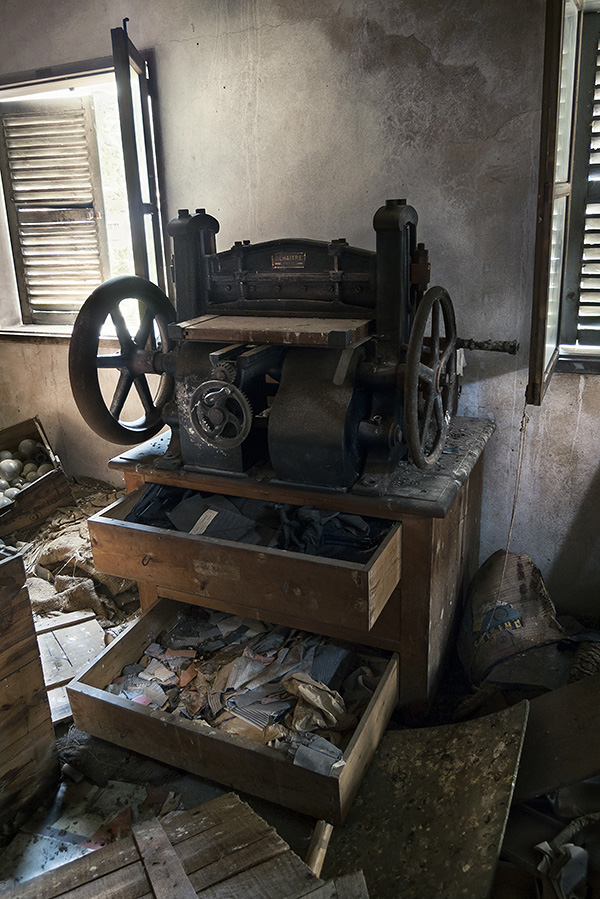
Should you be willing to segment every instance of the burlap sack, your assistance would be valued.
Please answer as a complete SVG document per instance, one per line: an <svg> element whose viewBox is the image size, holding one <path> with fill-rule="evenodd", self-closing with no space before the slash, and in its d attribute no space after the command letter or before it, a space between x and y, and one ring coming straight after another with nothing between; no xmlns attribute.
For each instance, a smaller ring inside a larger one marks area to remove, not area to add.
<svg viewBox="0 0 600 899"><path fill-rule="evenodd" d="M459 636L458 649L460 659L472 682L480 683L493 666L506 658L534 647L560 640L566 634L555 618L555 609L544 584L541 573L529 556L499 550L485 561L471 582Z"/></svg>

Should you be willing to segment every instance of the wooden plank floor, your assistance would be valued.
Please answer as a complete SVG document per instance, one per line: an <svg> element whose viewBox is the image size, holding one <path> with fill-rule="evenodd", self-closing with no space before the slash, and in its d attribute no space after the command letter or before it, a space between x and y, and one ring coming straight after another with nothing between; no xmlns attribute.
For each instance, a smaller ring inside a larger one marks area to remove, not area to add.
<svg viewBox="0 0 600 899"><path fill-rule="evenodd" d="M104 631L96 619L95 613L88 610L61 614L37 619L34 624L53 725L69 720L72 716L70 705L65 687L88 663L105 649Z"/></svg>
<svg viewBox="0 0 600 899"><path fill-rule="evenodd" d="M13 888L10 895L15 899L132 899L158 899L167 894L176 899L194 895L209 899L295 899L306 896L318 899L368 898L362 875L327 883L320 879L291 850L275 831L234 794L230 793L188 812L171 814L155 824L153 831L127 837L61 867L47 872ZM165 893L164 883L171 878L170 893Z"/></svg>

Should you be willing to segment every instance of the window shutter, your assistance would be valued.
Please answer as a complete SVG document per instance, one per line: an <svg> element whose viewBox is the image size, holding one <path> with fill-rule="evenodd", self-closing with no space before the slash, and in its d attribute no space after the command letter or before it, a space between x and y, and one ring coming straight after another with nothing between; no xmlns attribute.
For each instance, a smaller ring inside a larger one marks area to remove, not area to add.
<svg viewBox="0 0 600 899"><path fill-rule="evenodd" d="M589 346L600 346L600 49L596 42L595 81L588 163L588 178L584 225L584 236L580 275L579 305L577 315L577 340L580 345Z"/></svg>
<svg viewBox="0 0 600 899"><path fill-rule="evenodd" d="M66 325L73 322L80 307L92 290L108 277L106 238L100 184L100 172L94 126L92 102L90 98L69 98L58 101L16 101L0 105L0 164L2 169L10 230L24 322Z"/></svg>

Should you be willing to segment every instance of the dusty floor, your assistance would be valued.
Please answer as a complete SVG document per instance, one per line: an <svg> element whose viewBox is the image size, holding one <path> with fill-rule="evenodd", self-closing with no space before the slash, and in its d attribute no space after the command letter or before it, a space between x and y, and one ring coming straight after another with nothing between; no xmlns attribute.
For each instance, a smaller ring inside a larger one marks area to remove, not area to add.
<svg viewBox="0 0 600 899"><path fill-rule="evenodd" d="M112 810L104 817L119 820L121 836L129 832L131 823L158 812L167 793L169 797L164 809L192 809L231 790L123 749L78 730L74 725L60 725L57 729L57 744L61 766L70 766L70 774L63 774L55 792L17 821L22 830L0 851L0 895L18 895L17 883L81 855L85 850L84 836L94 830L94 816L87 812L78 816L80 788L112 786L111 782L117 781ZM315 824L314 820L250 796L238 794L265 820L274 828L301 858L305 858ZM99 840L111 842L117 830L114 825L88 843L98 845ZM140 793L154 800L153 807L140 809L136 800ZM58 816L66 824L59 830L53 826ZM84 780L75 784L71 778L75 775L83 775ZM90 830L86 821L85 816L93 822ZM136 791L135 786L146 790Z"/></svg>
<svg viewBox="0 0 600 899"><path fill-rule="evenodd" d="M181 770L173 768L144 756L124 749L83 732L72 726L61 726L57 742L61 763L68 763L93 783L103 785L113 778L130 783L156 786L180 795L179 809L192 809L231 790ZM314 827L315 820L256 797L239 793L241 798L278 831L300 857L305 857Z"/></svg>
<svg viewBox="0 0 600 899"><path fill-rule="evenodd" d="M471 891L439 894L428 889L441 873L456 887L485 884L481 896L487 895L500 845L518 757L519 733L525 723L502 724L502 756L497 752L498 734L481 738L482 729L495 728L495 715L455 727L454 750L443 733L447 727L429 727L427 741L422 740L423 731L405 730L397 719L391 722L343 828L334 828L322 874L325 879L364 869L371 899L388 899L396 894L396 885L403 884L403 896L415 899L436 895L476 895ZM15 856L10 843L0 855L0 896L3 882L13 877L17 882L49 868L70 861L79 852L85 827L76 813L79 788L91 784L119 791L112 814L118 823L99 830L91 841L111 840L119 827L124 836L133 822L127 805L131 805L134 822L165 809L191 809L224 794L229 789L93 737L68 724L57 727L57 745L64 774L59 814L65 828L59 832L67 844L52 851L48 837L58 833L49 826L58 819L53 796L48 796L49 815L38 815L37 825L25 825L23 832L37 834L24 862ZM313 819L249 795L239 794L290 846L305 861L315 824ZM429 750L434 732L443 750L432 753L437 761L432 770ZM489 779L485 772L493 773L493 795L479 786ZM143 788L144 804L133 801L138 786ZM482 862L469 874L470 859L478 856ZM71 806L64 802L65 784L71 792ZM465 763L465 743L472 747L472 757ZM500 713L517 720L518 709ZM83 783L73 786L73 775L83 775ZM149 810L146 795L155 805ZM395 818L403 807L402 818Z"/></svg>

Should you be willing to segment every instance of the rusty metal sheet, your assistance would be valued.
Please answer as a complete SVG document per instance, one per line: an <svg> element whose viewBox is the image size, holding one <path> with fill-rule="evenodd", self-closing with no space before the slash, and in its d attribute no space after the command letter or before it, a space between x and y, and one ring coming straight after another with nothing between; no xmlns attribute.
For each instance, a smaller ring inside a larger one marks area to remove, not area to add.
<svg viewBox="0 0 600 899"><path fill-rule="evenodd" d="M396 896L408 899L438 899L442 897L484 899L489 894L503 838L521 752L529 708L526 700L507 710L472 721L451 725L411 730L388 731L383 738L343 828L334 830L323 874L327 878L362 867L371 899L389 899Z"/></svg>

